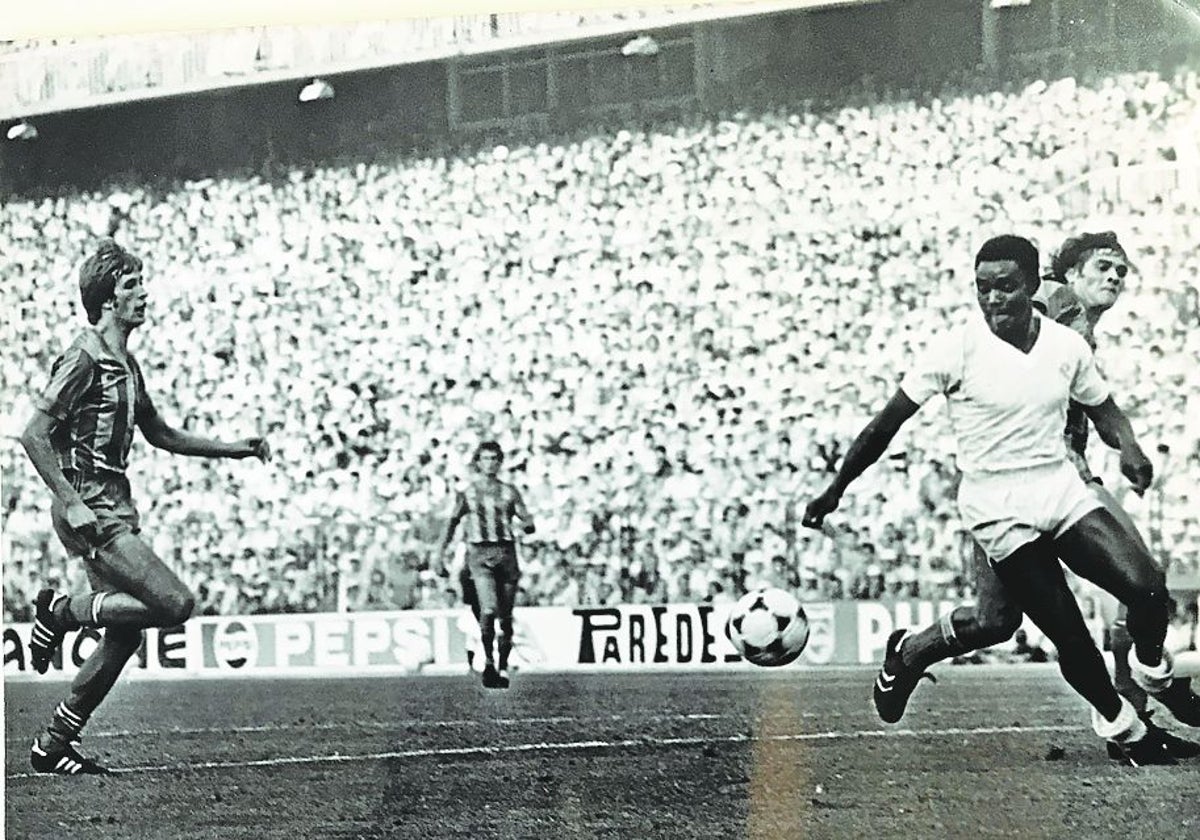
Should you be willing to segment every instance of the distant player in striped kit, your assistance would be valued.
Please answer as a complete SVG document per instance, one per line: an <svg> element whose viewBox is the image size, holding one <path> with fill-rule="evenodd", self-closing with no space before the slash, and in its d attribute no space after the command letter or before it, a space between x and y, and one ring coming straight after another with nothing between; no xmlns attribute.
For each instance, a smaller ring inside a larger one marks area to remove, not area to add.
<svg viewBox="0 0 1200 840"><path fill-rule="evenodd" d="M147 295L141 260L108 239L81 266L79 281L81 299L91 327L82 331L53 365L48 386L35 401L35 411L20 439L31 461L53 494L52 523L67 552L83 560L93 590L87 597L72 597L46 588L37 594L30 646L31 665L39 673L45 673L66 632L84 627L104 628L103 638L76 675L67 697L57 706L48 725L31 746L31 764L36 772L69 775L106 773L105 768L80 754L74 745L88 719L110 691L130 657L139 649L145 627L173 627L187 620L194 606L193 594L141 538L139 518L125 473L135 425L149 444L180 455L269 459L269 446L262 437L222 443L168 426L150 399L140 367L127 347L131 332L146 321Z"/></svg>
<svg viewBox="0 0 1200 840"><path fill-rule="evenodd" d="M505 688L509 687L508 661L513 639L513 611L520 575L512 520L521 521L524 534L534 534L535 526L518 489L497 478L503 459L503 451L497 443L487 440L477 447L472 460L478 476L457 494L441 545L441 554L446 555L460 521L465 523L465 538L467 543L466 566L473 589L475 602L472 606L479 621L485 660L481 683L487 688ZM498 665L493 650L498 648Z"/></svg>

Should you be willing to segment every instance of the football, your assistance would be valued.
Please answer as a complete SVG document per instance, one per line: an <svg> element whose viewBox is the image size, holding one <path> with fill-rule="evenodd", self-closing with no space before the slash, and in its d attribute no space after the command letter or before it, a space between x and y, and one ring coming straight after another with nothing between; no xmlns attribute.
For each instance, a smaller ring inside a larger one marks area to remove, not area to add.
<svg viewBox="0 0 1200 840"><path fill-rule="evenodd" d="M749 662L764 667L783 666L796 660L804 650L809 636L809 623L802 604L793 594L778 588L761 588L747 593L734 604L725 625L726 635L737 651Z"/></svg>

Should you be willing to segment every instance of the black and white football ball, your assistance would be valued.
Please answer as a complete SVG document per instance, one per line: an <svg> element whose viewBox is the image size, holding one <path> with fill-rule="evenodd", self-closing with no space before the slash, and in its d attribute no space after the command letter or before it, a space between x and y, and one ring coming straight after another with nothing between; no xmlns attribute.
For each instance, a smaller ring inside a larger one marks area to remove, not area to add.
<svg viewBox="0 0 1200 840"><path fill-rule="evenodd" d="M785 665L797 659L805 648L809 635L809 624L804 608L798 599L789 592L778 588L760 588L748 593L738 600L731 610L725 626L726 635L737 651L748 661L758 666L773 667Z"/></svg>

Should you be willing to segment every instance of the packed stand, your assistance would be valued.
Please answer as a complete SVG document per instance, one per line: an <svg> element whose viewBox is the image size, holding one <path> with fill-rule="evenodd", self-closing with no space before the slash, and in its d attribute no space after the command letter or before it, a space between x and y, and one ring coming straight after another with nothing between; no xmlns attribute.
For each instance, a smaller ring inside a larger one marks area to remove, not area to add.
<svg viewBox="0 0 1200 840"><path fill-rule="evenodd" d="M972 300L970 253L987 234L1030 232L1046 250L1091 222L1065 207L1063 188L1093 169L1175 161L1197 111L1197 76L1189 71L1167 80L1152 74L911 101L876 101L820 113L770 112L445 157L318 168L272 182L246 177L5 204L0 219L0 257L8 312L2 382L8 435L19 431L28 397L44 385L52 358L82 324L75 284L77 262L106 230L149 263L152 314L133 344L160 412L198 432L229 437L268 433L277 456L266 466L170 457L137 443L130 477L154 548L181 569L206 614L431 607L458 603L455 579L434 548L477 441L495 437L507 452L506 473L523 491L540 531L522 546L522 603L571 605L730 599L760 582L787 585L812 598L970 597L960 559L970 550L953 509L954 464L945 414L927 406L847 498L825 534L799 528L798 512L866 419L890 395L914 350ZM1111 224L1131 246L1140 274L1101 328L1101 359L1144 442L1170 448L1162 489L1130 501L1179 570L1200 571L1200 531L1194 517L1199 458L1200 380L1187 370L1200 354L1195 217L1167 194L1151 216L1116 199ZM31 593L55 576L68 588L86 585L49 531L48 495L15 441L3 448L6 616L24 618ZM1124 483L1100 450L1094 457L1111 487Z"/></svg>

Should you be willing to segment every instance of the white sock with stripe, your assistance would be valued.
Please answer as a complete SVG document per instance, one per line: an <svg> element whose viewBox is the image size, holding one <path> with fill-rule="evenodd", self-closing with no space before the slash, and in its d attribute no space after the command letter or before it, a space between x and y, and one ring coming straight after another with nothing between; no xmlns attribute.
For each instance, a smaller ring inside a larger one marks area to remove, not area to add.
<svg viewBox="0 0 1200 840"><path fill-rule="evenodd" d="M69 706L66 701L62 701L55 710L47 730L51 738L60 743L66 744L78 739L82 730L87 723L88 717L79 713Z"/></svg>

